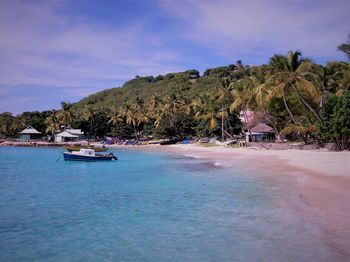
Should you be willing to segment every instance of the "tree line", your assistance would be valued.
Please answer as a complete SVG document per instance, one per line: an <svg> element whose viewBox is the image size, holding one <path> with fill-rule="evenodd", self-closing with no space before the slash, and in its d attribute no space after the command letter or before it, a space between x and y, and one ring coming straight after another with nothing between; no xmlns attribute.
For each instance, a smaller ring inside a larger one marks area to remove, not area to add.
<svg viewBox="0 0 350 262"><path fill-rule="evenodd" d="M325 66L319 65L306 58L298 51L291 51L286 55L273 55L266 66L246 66L240 61L226 67L207 69L201 78L197 70L191 70L181 73L175 73L154 77L136 77L121 88L107 90L90 96L75 104L61 102L61 109L41 112L28 112L15 116L7 112L0 114L0 137L13 137L27 125L31 125L43 133L52 134L69 126L82 129L86 134L93 137L114 136L130 138L138 138L146 136L163 137L189 137L220 136L224 138L231 138L241 132L242 128L248 132L257 122L263 122L271 126L281 140L312 142L334 142L339 150L349 148L350 122L350 64L345 62L330 62ZM243 126L239 118L248 119L249 112L254 112L254 120Z"/></svg>

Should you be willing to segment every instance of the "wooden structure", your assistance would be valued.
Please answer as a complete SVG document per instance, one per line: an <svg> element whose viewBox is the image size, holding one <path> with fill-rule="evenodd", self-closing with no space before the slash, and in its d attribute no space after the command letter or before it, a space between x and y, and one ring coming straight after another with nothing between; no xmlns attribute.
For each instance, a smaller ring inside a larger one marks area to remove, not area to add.
<svg viewBox="0 0 350 262"><path fill-rule="evenodd" d="M42 137L42 133L38 131L34 128L32 126L28 126L28 127L24 129L24 130L19 133L20 135L20 140L23 141L28 141L40 139Z"/></svg>
<svg viewBox="0 0 350 262"><path fill-rule="evenodd" d="M85 140L86 138L83 132L79 129L67 129L62 132L55 135L55 142L61 143L62 142L77 141L81 140Z"/></svg>
<svg viewBox="0 0 350 262"><path fill-rule="evenodd" d="M246 139L244 140L248 143L249 142L274 142L276 138L275 137L275 132L273 128L269 126L264 123L259 123L250 130L250 132L245 132Z"/></svg>

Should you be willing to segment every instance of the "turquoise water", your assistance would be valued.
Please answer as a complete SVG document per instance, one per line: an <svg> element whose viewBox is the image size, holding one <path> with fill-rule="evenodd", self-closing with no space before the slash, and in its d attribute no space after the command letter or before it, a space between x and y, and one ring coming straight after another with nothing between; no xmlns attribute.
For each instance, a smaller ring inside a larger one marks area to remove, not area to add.
<svg viewBox="0 0 350 262"><path fill-rule="evenodd" d="M296 193L294 186L286 186L287 176L273 179L267 175L249 174L244 170L219 167L202 160L177 156L123 150L114 150L120 161L95 163L73 162L63 162L60 148L18 148L0 147L0 261L7 261L346 261L346 255L341 252L321 228L303 220L294 213L285 200L292 199Z"/></svg>

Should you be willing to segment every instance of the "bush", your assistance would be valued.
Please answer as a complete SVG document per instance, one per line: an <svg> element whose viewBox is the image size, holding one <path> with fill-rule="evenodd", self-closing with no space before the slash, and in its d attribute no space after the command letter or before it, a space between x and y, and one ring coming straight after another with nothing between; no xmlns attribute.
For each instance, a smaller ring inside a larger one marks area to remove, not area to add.
<svg viewBox="0 0 350 262"><path fill-rule="evenodd" d="M349 148L350 124L350 92L346 91L340 96L331 96L325 106L322 112L323 122L318 127L318 135L320 135L322 139L331 140L335 143L337 150L344 150Z"/></svg>

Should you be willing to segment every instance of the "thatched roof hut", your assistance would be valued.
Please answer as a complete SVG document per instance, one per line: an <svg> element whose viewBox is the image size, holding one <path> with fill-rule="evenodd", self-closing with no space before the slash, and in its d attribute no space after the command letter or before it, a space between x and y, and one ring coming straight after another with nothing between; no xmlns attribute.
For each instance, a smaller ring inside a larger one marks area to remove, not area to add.
<svg viewBox="0 0 350 262"><path fill-rule="evenodd" d="M264 123L259 123L250 130L250 132L246 132L246 142L271 142L275 141L275 132L273 128L269 126Z"/></svg>
<svg viewBox="0 0 350 262"><path fill-rule="evenodd" d="M274 133L274 129L273 128L269 126L264 123L260 123L258 124L251 129L251 132L258 133Z"/></svg>

